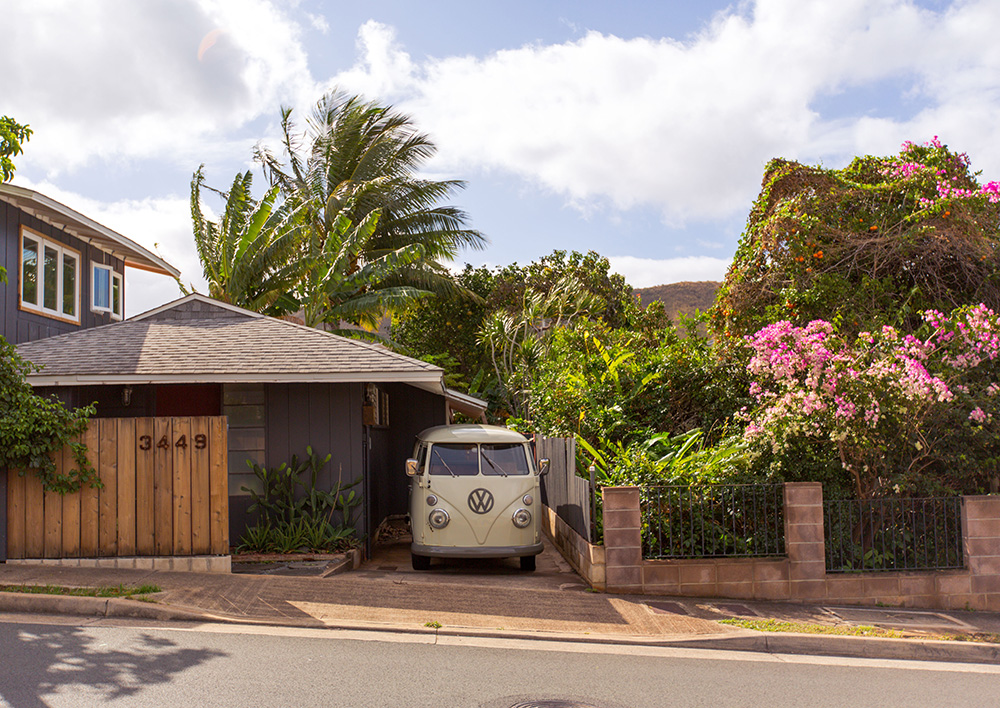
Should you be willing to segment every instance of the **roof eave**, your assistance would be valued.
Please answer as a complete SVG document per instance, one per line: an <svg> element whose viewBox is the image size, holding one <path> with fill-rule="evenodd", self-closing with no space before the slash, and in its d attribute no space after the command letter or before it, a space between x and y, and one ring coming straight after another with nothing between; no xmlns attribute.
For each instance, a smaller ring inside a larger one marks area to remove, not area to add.
<svg viewBox="0 0 1000 708"><path fill-rule="evenodd" d="M42 373L30 374L26 379L33 387L63 387L93 385L142 385L146 384L233 383L371 383L388 382L413 384L444 396L443 375L440 371L408 372L363 371L358 372L242 374L224 373L158 374L87 374L47 375Z"/></svg>
<svg viewBox="0 0 1000 708"><path fill-rule="evenodd" d="M180 271L141 245L62 204L34 190L9 184L1 184L0 189L0 198L4 198L15 206L58 228L123 260L127 266L172 277L180 277ZM117 244L118 248L100 243L101 239Z"/></svg>

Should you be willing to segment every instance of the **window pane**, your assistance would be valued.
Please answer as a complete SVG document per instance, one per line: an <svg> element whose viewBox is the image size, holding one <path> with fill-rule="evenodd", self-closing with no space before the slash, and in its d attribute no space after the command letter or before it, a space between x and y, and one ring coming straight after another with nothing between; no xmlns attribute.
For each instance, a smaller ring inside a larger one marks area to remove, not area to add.
<svg viewBox="0 0 1000 708"><path fill-rule="evenodd" d="M58 304L58 251L45 245L44 250L43 275L43 307L52 310L57 310Z"/></svg>
<svg viewBox="0 0 1000 708"><path fill-rule="evenodd" d="M75 317L76 313L76 288L77 260L74 256L64 253L63 256L63 295L62 312L71 317Z"/></svg>
<svg viewBox="0 0 1000 708"><path fill-rule="evenodd" d="M483 462L482 469L484 475L529 475L529 469L523 444L517 443L510 444L482 444L482 451Z"/></svg>
<svg viewBox="0 0 1000 708"><path fill-rule="evenodd" d="M104 268L95 267L93 269L93 307L98 308L110 309L110 271Z"/></svg>
<svg viewBox="0 0 1000 708"><path fill-rule="evenodd" d="M115 315L121 316L122 312L121 301L122 281L122 277L116 274L113 278L112 295L112 310Z"/></svg>
<svg viewBox="0 0 1000 708"><path fill-rule="evenodd" d="M430 456L430 475L456 476L477 476L479 471L477 448L476 444L435 444L431 447Z"/></svg>
<svg viewBox="0 0 1000 708"><path fill-rule="evenodd" d="M22 302L38 305L38 258L39 246L38 242L24 237L22 255Z"/></svg>

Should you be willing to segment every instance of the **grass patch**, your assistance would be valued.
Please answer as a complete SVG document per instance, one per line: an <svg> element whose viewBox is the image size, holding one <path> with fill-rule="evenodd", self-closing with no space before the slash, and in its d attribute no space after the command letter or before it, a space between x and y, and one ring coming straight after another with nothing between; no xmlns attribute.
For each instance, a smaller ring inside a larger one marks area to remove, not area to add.
<svg viewBox="0 0 1000 708"><path fill-rule="evenodd" d="M116 586L86 587L70 587L55 585L6 585L0 584L0 591L33 594L88 597L113 598L125 598L153 602L149 595L162 591L159 586L150 584L135 586L120 584Z"/></svg>
<svg viewBox="0 0 1000 708"><path fill-rule="evenodd" d="M424 624L425 627L438 629L442 627L441 623L437 621L429 621Z"/></svg>
<svg viewBox="0 0 1000 708"><path fill-rule="evenodd" d="M792 632L797 633L897 638L906 638L910 635L899 631L864 625L847 625L833 626L769 619L720 619L720 623L758 631L773 632Z"/></svg>

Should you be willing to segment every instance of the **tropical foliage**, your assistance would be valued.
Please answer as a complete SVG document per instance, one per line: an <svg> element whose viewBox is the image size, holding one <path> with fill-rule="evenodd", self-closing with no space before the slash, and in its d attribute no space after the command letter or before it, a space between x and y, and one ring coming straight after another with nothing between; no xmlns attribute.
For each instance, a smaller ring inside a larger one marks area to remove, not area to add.
<svg viewBox="0 0 1000 708"><path fill-rule="evenodd" d="M264 146L254 152L271 186L259 202L251 196L251 174L238 175L229 191L220 193L224 199L223 216L217 221L206 220L201 200L204 184L201 169L192 180L192 211L196 244L213 295L252 309L277 315L301 312L308 325L338 328L342 322L375 327L383 316L431 293L460 291L440 260L454 257L463 247L481 247L486 239L476 231L464 227L467 216L459 209L438 204L464 184L457 180L437 181L420 178L417 171L436 152L431 140L416 130L408 117L376 103L332 92L320 100L300 135L287 108L281 111L284 161Z"/></svg>
<svg viewBox="0 0 1000 708"><path fill-rule="evenodd" d="M814 319L825 319L852 333L888 325L909 333L921 325L920 313L930 308L947 312L958 306L982 302L994 309L1000 307L1000 258L997 225L1000 221L1000 185L994 181L981 186L966 154L952 152L936 138L920 146L906 142L898 155L890 157L863 156L837 171L776 159L767 164L761 193L751 211L743 238L721 289L712 315L716 333L725 339L746 336L771 323L788 320L801 326Z"/></svg>
<svg viewBox="0 0 1000 708"><path fill-rule="evenodd" d="M57 399L36 395L25 377L38 368L21 358L14 347L4 338L0 336L0 467L18 471L22 475L30 469L40 478L44 489L64 494L79 490L83 484L101 486L95 471L85 456L86 447L77 441L87 427L88 419L95 411L93 406L74 409L68 409ZM58 472L52 456L68 444L73 454L76 469Z"/></svg>
<svg viewBox="0 0 1000 708"><path fill-rule="evenodd" d="M20 124L14 119L8 116L0 116L0 183L9 181L13 176L15 168L12 158L23 153L23 144L29 140L32 134L30 126Z"/></svg>
<svg viewBox="0 0 1000 708"><path fill-rule="evenodd" d="M277 468L269 468L247 461L257 478L259 489L241 487L253 499L247 511L256 516L256 523L247 529L238 546L240 551L260 553L287 553L299 551L332 552L343 550L356 544L356 515L362 499L353 489L361 479L345 484L339 479L330 491L319 488L319 477L323 467L329 462L331 455L321 458L307 445L305 458L300 461L297 455L293 455L290 464L283 463Z"/></svg>

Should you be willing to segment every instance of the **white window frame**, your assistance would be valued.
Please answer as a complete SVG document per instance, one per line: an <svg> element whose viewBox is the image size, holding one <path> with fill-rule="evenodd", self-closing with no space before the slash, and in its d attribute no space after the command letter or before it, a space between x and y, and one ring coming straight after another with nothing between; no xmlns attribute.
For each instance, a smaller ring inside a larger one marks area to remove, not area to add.
<svg viewBox="0 0 1000 708"><path fill-rule="evenodd" d="M18 299L20 309L62 321L76 324L80 324L80 298L82 271L82 257L79 251L48 238L28 227L21 225L20 232L18 262ZM23 259L25 237L39 245L36 268L37 303L25 302L23 295L24 264ZM44 261L46 248L53 250L57 253L56 284L56 297L57 309L44 307L45 278ZM65 254L71 254L76 263L76 276L74 280L74 314L70 315L62 311L64 299L64 258Z"/></svg>
<svg viewBox="0 0 1000 708"><path fill-rule="evenodd" d="M113 266L103 264L91 261L91 311L109 314L113 320L121 320L124 295L124 282L122 274L114 270ZM109 289L108 293L109 307L98 306L97 301L97 280L95 270L109 271ZM119 297L118 305L119 311L114 311L114 292L116 283L118 287Z"/></svg>

